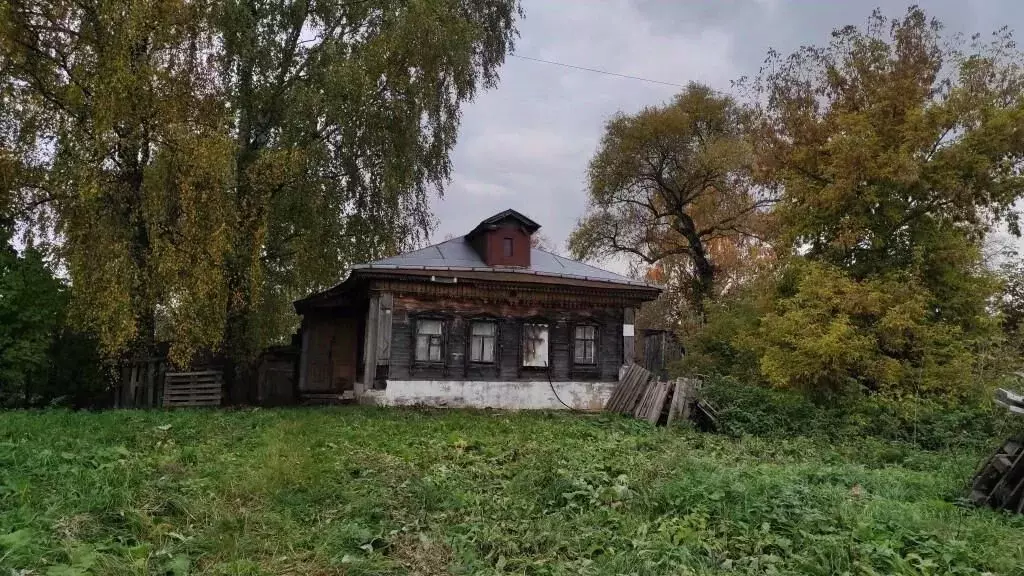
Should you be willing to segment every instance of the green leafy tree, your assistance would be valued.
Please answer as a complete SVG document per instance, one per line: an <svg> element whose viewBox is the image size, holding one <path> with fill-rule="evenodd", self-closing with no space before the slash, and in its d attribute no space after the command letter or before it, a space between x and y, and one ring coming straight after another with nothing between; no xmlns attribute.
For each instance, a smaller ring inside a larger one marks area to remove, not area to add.
<svg viewBox="0 0 1024 576"><path fill-rule="evenodd" d="M0 406L19 401L27 405L41 390L34 389L44 384L51 357L50 353L54 335L63 321L66 300L63 287L46 266L39 251L30 248L20 257L8 242L6 234L0 237Z"/></svg>
<svg viewBox="0 0 1024 576"><path fill-rule="evenodd" d="M1019 234L1015 204L1024 191L1021 168L1024 163L1024 62L1006 29L996 33L990 43L943 38L941 25L914 6L901 18L888 19L876 11L865 29L850 26L835 31L829 45L804 47L786 58L772 52L754 87L758 92L755 129L758 177L782 192L773 214L778 224L777 254L784 256L761 292L729 310L713 310L699 335L703 366L718 364L724 374L754 366L759 378L774 386L799 389L820 397L858 391L895 397L928 396L946 400L963 400L993 381L1002 339L991 305L999 284L982 259L982 242L1000 221Z"/></svg>
<svg viewBox="0 0 1024 576"><path fill-rule="evenodd" d="M1010 250L1002 254L1003 258L998 267L998 275L1001 287L996 302L1002 329L1006 339L1007 347L1014 352L1013 356L1019 360L1024 359L1024 261L1016 250Z"/></svg>
<svg viewBox="0 0 1024 576"><path fill-rule="evenodd" d="M217 25L225 46L216 56L232 116L235 182L230 199L237 221L226 263L227 299L225 343L231 356L239 359L295 326L291 300L338 281L349 264L395 253L416 244L433 225L428 203L431 192L441 192L451 173L449 154L456 141L460 107L482 87L494 86L498 69L513 46L519 9L518 0L383 0L348 2L229 0L218 10Z"/></svg>
<svg viewBox="0 0 1024 576"><path fill-rule="evenodd" d="M294 327L291 299L338 280L349 263L397 251L417 241L432 225L426 200L447 182L461 104L497 81L497 69L512 46L519 9L516 0L361 0L354 2L144 0L130 3L108 0L5 0L0 7L0 190L10 196L16 213L64 265L75 288L71 313L76 325L95 333L110 357L134 347L151 350L157 338L171 340L173 358L184 363L197 349L221 347L237 361Z"/></svg>
<svg viewBox="0 0 1024 576"><path fill-rule="evenodd" d="M1014 204L1024 190L1024 130L1024 63L1007 30L1000 30L987 45L976 37L968 44L943 38L941 25L914 6L902 18L888 19L876 11L865 30L850 26L835 31L830 45L805 47L785 59L772 53L757 86L765 97L762 112L763 153L758 161L768 176L785 191L778 212L788 249L839 267L858 281L901 271L912 272L922 288L930 292L934 316L969 328L984 312L991 288L981 265L980 244L993 223L1001 219L1020 234Z"/></svg>
<svg viewBox="0 0 1024 576"><path fill-rule="evenodd" d="M931 296L913 275L899 272L858 282L840 269L826 264L809 262L792 265L779 285L770 309L761 317L757 330L741 336L743 346L757 352L762 375L774 386L800 390L816 395L834 396L865 391L896 397L904 396L961 399L978 391L967 384L974 382L974 353L959 326L934 320L930 308Z"/></svg>
<svg viewBox="0 0 1024 576"><path fill-rule="evenodd" d="M569 248L576 257L620 256L649 269L652 279L681 287L697 311L724 286L716 286L725 269L733 268L752 250L756 250L764 231L764 212L774 198L754 186L751 174L754 152L745 136L744 110L729 97L718 95L707 87L693 84L666 106L646 108L635 115L620 114L607 123L601 143L589 166L589 208L570 238Z"/></svg>
<svg viewBox="0 0 1024 576"><path fill-rule="evenodd" d="M12 191L15 208L64 266L75 286L71 314L76 324L96 334L111 356L129 348L152 349L156 335L156 319L161 308L172 320L172 337L185 351L218 342L221 331L207 327L209 310L223 311L226 291L220 269L232 216L224 196L230 182L230 140L226 135L227 119L205 56L214 47L207 6L203 2L149 1L125 3L102 0L25 2L12 0L0 4L0 90L6 104L0 112L0 142L14 165L6 188Z"/></svg>

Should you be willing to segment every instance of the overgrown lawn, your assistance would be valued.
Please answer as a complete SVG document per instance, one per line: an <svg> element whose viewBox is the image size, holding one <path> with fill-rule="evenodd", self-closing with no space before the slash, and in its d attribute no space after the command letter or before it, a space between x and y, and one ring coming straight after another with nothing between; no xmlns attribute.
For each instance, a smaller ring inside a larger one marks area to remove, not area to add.
<svg viewBox="0 0 1024 576"><path fill-rule="evenodd" d="M839 442L801 436L778 439L711 435L685 429L661 430L625 418L590 415L332 408L275 410L77 413L59 411L0 413L0 574L377 574L772 574L1024 574L1024 518L961 506L956 503L983 453L979 448L958 448L937 452L868 437Z"/></svg>

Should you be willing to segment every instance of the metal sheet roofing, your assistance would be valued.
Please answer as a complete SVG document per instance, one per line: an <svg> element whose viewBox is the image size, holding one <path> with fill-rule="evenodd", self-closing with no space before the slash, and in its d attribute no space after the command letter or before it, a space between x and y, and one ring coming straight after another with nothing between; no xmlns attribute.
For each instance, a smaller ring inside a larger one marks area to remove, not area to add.
<svg viewBox="0 0 1024 576"><path fill-rule="evenodd" d="M531 249L531 266L527 268L502 266L487 266L482 258L462 236L435 245L403 254L365 264L353 266L353 270L367 269L386 270L395 270L480 271L495 271L558 277L582 280L599 281L639 287L658 288L654 285L632 279L580 262L566 258L538 249Z"/></svg>

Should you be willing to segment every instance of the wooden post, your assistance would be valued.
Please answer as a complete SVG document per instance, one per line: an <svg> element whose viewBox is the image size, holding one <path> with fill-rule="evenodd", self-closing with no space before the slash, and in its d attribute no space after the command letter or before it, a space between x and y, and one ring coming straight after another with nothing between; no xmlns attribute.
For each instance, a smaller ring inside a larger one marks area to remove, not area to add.
<svg viewBox="0 0 1024 576"><path fill-rule="evenodd" d="M695 384L693 380L685 378L681 380L683 391L682 397L681 416L682 420L689 420L692 403L695 395Z"/></svg>
<svg viewBox="0 0 1024 576"><path fill-rule="evenodd" d="M622 352L623 356L622 360L624 365L628 365L633 364L635 353L635 310L632 308L625 308L623 312L623 331L622 336L623 348Z"/></svg>
<svg viewBox="0 0 1024 576"><path fill-rule="evenodd" d="M147 381L146 382L146 407L151 409L155 407L155 374L157 366L156 365L157 360L151 359L146 362Z"/></svg>
<svg viewBox="0 0 1024 576"><path fill-rule="evenodd" d="M381 293L379 297L378 323L377 344L377 366L388 365L390 357L392 326L393 294L389 293Z"/></svg>
<svg viewBox="0 0 1024 576"><path fill-rule="evenodd" d="M379 303L379 295L375 293L370 297L365 326L364 343L364 368L361 382L356 382L354 388L357 400L365 390L372 390L376 374L377 356Z"/></svg>
<svg viewBox="0 0 1024 576"><path fill-rule="evenodd" d="M671 426L679 413L680 400L683 393L683 387L680 379L677 379L671 382L672 388L672 399L670 404L666 426Z"/></svg>
<svg viewBox="0 0 1024 576"><path fill-rule="evenodd" d="M298 389L301 391L306 390L306 385L308 374L308 369L307 365L310 360L309 355L309 349L310 331L309 322L303 317L301 328L302 337L301 344L301 350L299 358L299 376Z"/></svg>
<svg viewBox="0 0 1024 576"><path fill-rule="evenodd" d="M696 395L695 380L684 378L679 378L675 380L675 388L669 412L669 416L667 424L670 426L673 422L680 419L684 421L689 419L692 405Z"/></svg>
<svg viewBox="0 0 1024 576"><path fill-rule="evenodd" d="M139 378L139 367L137 362L132 362L131 366L129 386L129 398L128 407L133 408L137 408L138 404L137 399L137 390Z"/></svg>

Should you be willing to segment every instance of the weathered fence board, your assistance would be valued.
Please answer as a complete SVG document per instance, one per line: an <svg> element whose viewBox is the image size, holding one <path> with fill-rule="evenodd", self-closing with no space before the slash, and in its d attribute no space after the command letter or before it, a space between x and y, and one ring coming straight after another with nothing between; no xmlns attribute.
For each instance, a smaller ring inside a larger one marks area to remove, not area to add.
<svg viewBox="0 0 1024 576"><path fill-rule="evenodd" d="M702 429L717 429L717 416L712 407L698 398L700 381L695 379L679 378L672 381L658 381L648 370L636 365L632 365L621 374L619 384L613 392L605 406L606 411L629 415L639 419L644 419L653 424L664 422L668 426L679 419L685 420L694 419Z"/></svg>

